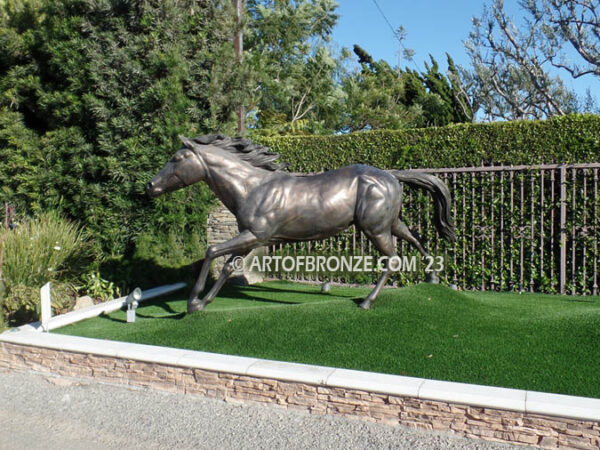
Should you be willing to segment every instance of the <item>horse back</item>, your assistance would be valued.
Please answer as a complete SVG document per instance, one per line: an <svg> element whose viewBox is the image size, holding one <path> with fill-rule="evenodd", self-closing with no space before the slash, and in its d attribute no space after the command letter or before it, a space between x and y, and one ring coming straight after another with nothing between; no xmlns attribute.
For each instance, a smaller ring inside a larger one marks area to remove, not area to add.
<svg viewBox="0 0 600 450"><path fill-rule="evenodd" d="M265 243L300 240L321 239L334 235L350 226L356 219L357 210L369 209L367 204L360 203L359 192L365 191L367 185L373 186L380 191L388 191L391 185L398 185L397 181L385 171L364 165L353 165L336 170L309 176L295 176L283 173L277 173L249 193L237 216L240 229L249 230Z"/></svg>

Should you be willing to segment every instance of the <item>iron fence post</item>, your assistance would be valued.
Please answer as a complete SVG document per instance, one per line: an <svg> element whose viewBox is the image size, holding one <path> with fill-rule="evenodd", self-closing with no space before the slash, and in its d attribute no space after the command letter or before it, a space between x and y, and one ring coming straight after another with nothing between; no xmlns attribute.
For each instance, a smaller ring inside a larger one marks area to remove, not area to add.
<svg viewBox="0 0 600 450"><path fill-rule="evenodd" d="M566 240L567 205L566 172L566 165L561 165L559 170L560 196L559 200L560 208L559 229L560 233L559 252L559 290L560 294L566 294L566 281L567 277L566 268L566 257L567 249Z"/></svg>

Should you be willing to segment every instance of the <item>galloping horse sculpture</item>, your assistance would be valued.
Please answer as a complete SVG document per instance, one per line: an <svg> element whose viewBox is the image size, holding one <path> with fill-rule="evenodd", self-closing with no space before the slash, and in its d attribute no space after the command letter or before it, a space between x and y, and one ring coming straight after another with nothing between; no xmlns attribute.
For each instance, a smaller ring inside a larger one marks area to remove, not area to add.
<svg viewBox="0 0 600 450"><path fill-rule="evenodd" d="M417 237L400 218L403 183L431 192L435 205L434 223L441 236L453 243L455 236L450 210L450 194L446 185L435 176L408 170L382 170L366 165L353 165L315 175L299 176L283 171L287 164L275 162L280 156L244 138L231 138L221 135L208 135L191 139L180 137L184 145L146 186L148 195L155 197L204 180L223 203L236 216L240 234L221 244L212 245L207 249L202 269L189 297L187 308L189 314L202 309L213 300L234 269L233 260L236 256L246 256L252 249L279 243L323 239L339 233L353 224L363 232L383 255L390 257L397 256L393 235L409 242L425 256L429 256ZM231 255L214 285L200 302L198 296L204 289L210 265L214 258L224 255ZM369 308L391 275L391 270L385 269L373 290L360 305L364 310Z"/></svg>

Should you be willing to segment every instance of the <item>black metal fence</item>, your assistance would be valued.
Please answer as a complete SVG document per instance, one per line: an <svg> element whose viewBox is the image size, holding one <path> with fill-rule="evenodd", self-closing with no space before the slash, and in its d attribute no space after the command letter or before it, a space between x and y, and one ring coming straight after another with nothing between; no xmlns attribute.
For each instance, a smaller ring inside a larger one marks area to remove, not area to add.
<svg viewBox="0 0 600 450"><path fill-rule="evenodd" d="M599 163L589 164L539 165L525 166L493 166L435 169L414 169L436 175L445 181L452 193L452 205L457 234L457 243L451 244L440 240L432 224L433 206L430 197L425 193L409 188L405 188L402 214L403 220L422 236L433 255L444 255L446 263L442 277L446 283L453 283L465 289L529 291L552 293L598 295L598 287ZM352 227L344 233L325 241L300 243L271 248L270 252L292 255L344 254L365 255L378 254L366 237ZM378 277L376 273L331 274L327 278L340 282L372 282ZM400 285L421 281L425 275L421 270L395 273L393 280ZM318 275L280 272L274 275L289 279L315 281L323 277ZM399 255L419 255L416 251L402 240L398 245Z"/></svg>

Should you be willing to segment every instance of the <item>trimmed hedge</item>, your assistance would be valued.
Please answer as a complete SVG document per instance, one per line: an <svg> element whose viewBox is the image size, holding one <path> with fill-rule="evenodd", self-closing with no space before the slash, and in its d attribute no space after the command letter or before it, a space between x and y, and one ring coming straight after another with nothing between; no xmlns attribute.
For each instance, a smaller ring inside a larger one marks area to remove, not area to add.
<svg viewBox="0 0 600 450"><path fill-rule="evenodd" d="M465 289L528 290L550 293L558 293L559 223L559 185L557 172L525 171L514 172L514 186L509 185L513 177L494 177L489 174L461 174L449 179L449 187L452 191L458 243L450 245L440 240L430 223L433 212L429 195L414 190L406 189L401 216L410 227L417 230L430 250L437 255L447 254L445 277ZM292 170L307 172L331 169L354 163L365 163L383 168L436 168L486 165L526 165L540 163L579 163L600 161L600 115L571 115L544 121L527 121L481 124L465 124L415 130L377 131L326 137L293 137L275 138L261 141L293 164ZM585 231L600 228L600 200L593 195L592 172L569 172L565 187L569 203L565 229L569 231L566 244L569 256L574 258L576 264L568 263L566 291L575 294L592 294L597 233ZM350 229L322 243L311 243L311 251L304 242L285 249L283 254L360 253L352 244L361 237L353 237ZM335 281L364 283L376 281L377 273L332 274ZM424 274L422 269L415 272L399 272L392 279L402 285L422 281ZM402 255L418 255L417 251L405 245ZM551 182L551 175L556 175L556 182ZM510 193L513 186L515 190L514 199ZM290 274L279 273L284 278ZM538 201L543 194L544 202Z"/></svg>
<svg viewBox="0 0 600 450"><path fill-rule="evenodd" d="M313 172L336 168L355 163L363 163L383 168L408 168L423 167L430 168L476 166L481 165L593 162L600 159L600 116L591 114L581 115L577 114L541 121L522 121L481 124L457 124L448 126L417 129L374 131L332 136L304 136L261 138L259 142L282 154L282 159L290 162L294 171Z"/></svg>

